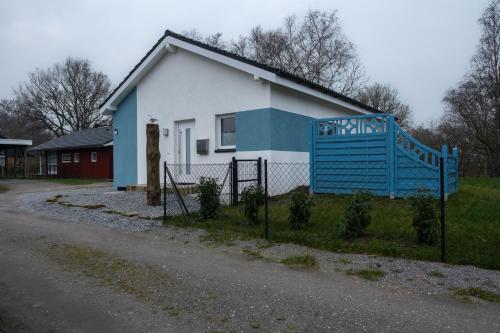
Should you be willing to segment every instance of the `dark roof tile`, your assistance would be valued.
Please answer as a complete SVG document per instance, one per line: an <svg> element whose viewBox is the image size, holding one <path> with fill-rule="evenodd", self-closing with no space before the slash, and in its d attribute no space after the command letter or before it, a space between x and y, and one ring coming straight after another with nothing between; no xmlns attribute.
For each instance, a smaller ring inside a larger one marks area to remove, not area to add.
<svg viewBox="0 0 500 333"><path fill-rule="evenodd" d="M102 127L98 128L87 129L75 132L53 139L30 149L30 151L49 150L74 149L77 148L86 148L101 147L113 140L113 131L111 127Z"/></svg>

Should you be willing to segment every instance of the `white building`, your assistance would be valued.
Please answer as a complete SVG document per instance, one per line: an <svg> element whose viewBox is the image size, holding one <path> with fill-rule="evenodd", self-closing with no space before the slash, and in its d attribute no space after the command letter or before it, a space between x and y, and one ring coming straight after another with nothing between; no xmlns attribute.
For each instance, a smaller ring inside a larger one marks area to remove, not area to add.
<svg viewBox="0 0 500 333"><path fill-rule="evenodd" d="M161 160L174 164L228 163L234 155L238 158L265 158L272 162L309 162L310 122L313 118L322 118L379 112L375 109L335 92L284 72L195 41L167 30L164 35L132 70L101 106L101 111L113 117L114 133L114 179L116 188L146 183L146 124L152 119L156 119L161 131L160 144Z"/></svg>

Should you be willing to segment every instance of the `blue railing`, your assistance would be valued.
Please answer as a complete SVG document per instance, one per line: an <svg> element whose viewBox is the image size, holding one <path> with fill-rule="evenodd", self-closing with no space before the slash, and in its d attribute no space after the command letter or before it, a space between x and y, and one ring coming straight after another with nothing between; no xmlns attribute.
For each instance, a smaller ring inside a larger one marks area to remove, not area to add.
<svg viewBox="0 0 500 333"><path fill-rule="evenodd" d="M405 197L420 189L426 189L432 191L435 195L439 195L439 168L440 158L443 157L445 165L445 191L446 195L454 193L458 190L458 152L455 147L450 157L446 146L439 152L424 145L404 131L395 121L394 116L386 114L372 114L366 115L321 119L313 121L311 133L311 147L310 158L311 164L310 181L313 191L320 193L351 193L356 190L367 190L376 195L385 195L393 197Z"/></svg>

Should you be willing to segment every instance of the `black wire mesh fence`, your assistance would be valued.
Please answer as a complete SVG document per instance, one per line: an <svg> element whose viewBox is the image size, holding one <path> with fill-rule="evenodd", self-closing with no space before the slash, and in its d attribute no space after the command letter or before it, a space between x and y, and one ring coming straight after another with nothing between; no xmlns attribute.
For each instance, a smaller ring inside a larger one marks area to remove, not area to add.
<svg viewBox="0 0 500 333"><path fill-rule="evenodd" d="M310 165L306 163L269 163L261 158L252 160L241 160L233 159L231 163L217 164L164 164L164 216L184 214L188 215L199 210L199 204L197 199L198 187L201 177L211 177L221 186L220 198L223 205L238 205L241 194L246 187L259 185L263 187L266 194L265 207L264 235L268 239L270 222L268 215L269 197L285 195L298 188L309 188L310 178ZM438 204L441 230L441 242L442 260L445 261L445 229L445 203L447 186L457 186L453 184L449 184L447 174L451 172L457 172L455 165L444 163L442 157L437 163L437 170L422 169L417 171L422 173L411 179L405 179L404 174L400 175L402 182L398 185L408 189L408 196L416 194L418 190L423 191L427 190L434 196L439 198ZM370 188L362 188L353 190L366 190L370 193ZM342 177L358 177L361 175L348 175ZM413 176L416 170L412 170ZM364 177L370 177L369 173Z"/></svg>
<svg viewBox="0 0 500 333"><path fill-rule="evenodd" d="M285 194L290 192L300 187L309 187L309 163L269 163L268 161L267 166L268 170L267 174L268 188L268 195L273 196Z"/></svg>
<svg viewBox="0 0 500 333"><path fill-rule="evenodd" d="M231 165L226 163L218 164L167 164L165 163L163 167L163 193L162 200L165 216L188 214L198 211L199 205L197 198L198 190L198 185L202 177L214 178L221 187L220 198L223 204L229 204L231 200L231 185L230 181Z"/></svg>

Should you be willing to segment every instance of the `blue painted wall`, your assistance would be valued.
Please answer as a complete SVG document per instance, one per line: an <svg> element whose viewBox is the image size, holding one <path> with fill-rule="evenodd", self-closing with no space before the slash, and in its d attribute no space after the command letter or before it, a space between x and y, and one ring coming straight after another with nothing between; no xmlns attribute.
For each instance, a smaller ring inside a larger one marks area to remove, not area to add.
<svg viewBox="0 0 500 333"><path fill-rule="evenodd" d="M137 96L135 87L122 102L118 105L117 110L113 114L113 127L118 130L118 135L114 136L113 145L114 143L113 151L114 187L125 187L129 185L137 184Z"/></svg>
<svg viewBox="0 0 500 333"><path fill-rule="evenodd" d="M309 132L310 123L313 118L281 110L273 108L265 108L254 110L244 111L236 113L236 147L237 151L247 151L270 150L287 151L308 152L310 139Z"/></svg>

